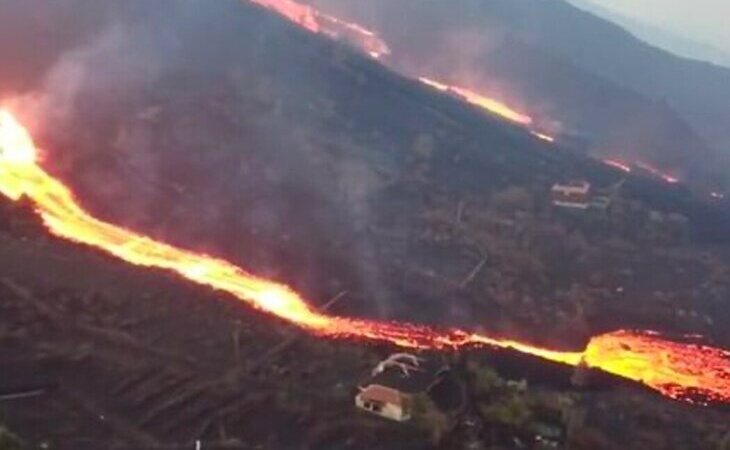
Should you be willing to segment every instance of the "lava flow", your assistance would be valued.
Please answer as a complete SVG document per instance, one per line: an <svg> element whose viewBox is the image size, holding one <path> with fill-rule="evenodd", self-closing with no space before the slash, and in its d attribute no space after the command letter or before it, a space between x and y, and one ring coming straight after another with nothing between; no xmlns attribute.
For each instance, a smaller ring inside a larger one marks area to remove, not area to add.
<svg viewBox="0 0 730 450"><path fill-rule="evenodd" d="M666 340L654 333L623 331L599 336L591 340L585 352L562 352L457 329L441 329L406 323L382 322L326 315L313 308L298 294L286 286L253 275L225 260L177 248L93 217L80 206L69 189L59 180L47 173L37 162L37 152L29 133L7 112L0 111L0 191L12 200L18 200L24 196L31 200L48 230L58 237L97 248L134 265L163 269L176 273L188 280L229 294L247 304L322 337L389 342L397 346L413 349L457 349L467 347L487 347L508 349L571 366L587 366L642 383L669 397L698 403L717 402L730 404L730 352L721 349Z"/></svg>
<svg viewBox="0 0 730 450"><path fill-rule="evenodd" d="M294 0L249 0L252 2L277 13L288 20L311 32L328 36L335 39L348 42L377 60L382 56L391 54L391 50L385 41L376 33L358 24L349 22L323 12ZM462 101L469 103L515 123L528 127L533 124L533 118L510 107L502 102L461 86L449 85L422 76L419 81L438 90L449 93ZM551 143L555 141L554 137L534 130L529 130L533 135L543 140Z"/></svg>
<svg viewBox="0 0 730 450"><path fill-rule="evenodd" d="M375 33L357 24L348 22L333 16L324 13L310 6L299 3L293 0L249 0L252 2L277 13L294 23L314 33L327 35L332 38L348 42L366 53L372 57L377 59L384 55L390 54L390 50L387 44Z"/></svg>
<svg viewBox="0 0 730 450"><path fill-rule="evenodd" d="M310 6L301 4L292 0L250 0L253 2L265 8L275 11L292 22L293 22L314 33L320 33L320 27L317 12Z"/></svg>
<svg viewBox="0 0 730 450"><path fill-rule="evenodd" d="M638 167L648 172L652 175L663 180L668 183L673 184L679 183L681 181L677 177L663 172L656 168L646 163L640 161L635 163L637 167Z"/></svg>
<svg viewBox="0 0 730 450"><path fill-rule="evenodd" d="M462 100L486 110L514 122L524 125L528 125L532 124L533 120L530 116L519 112L498 101L462 87L445 84L429 78L421 77L418 79L425 84L440 91L450 93Z"/></svg>
<svg viewBox="0 0 730 450"><path fill-rule="evenodd" d="M555 138L547 134L536 131L531 131L531 134L538 138L542 140L550 143L554 143L555 142Z"/></svg>
<svg viewBox="0 0 730 450"><path fill-rule="evenodd" d="M603 162L607 165L627 173L631 173L632 169L630 165L622 161L614 159L604 159Z"/></svg>

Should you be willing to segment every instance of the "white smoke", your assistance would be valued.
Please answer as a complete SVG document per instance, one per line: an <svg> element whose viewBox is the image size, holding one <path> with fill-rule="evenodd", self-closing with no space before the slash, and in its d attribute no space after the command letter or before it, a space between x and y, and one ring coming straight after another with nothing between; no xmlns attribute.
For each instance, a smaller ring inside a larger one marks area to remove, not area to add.
<svg viewBox="0 0 730 450"><path fill-rule="evenodd" d="M75 110L81 97L92 97L101 101L125 92L131 92L143 83L159 76L162 66L157 48L149 48L128 26L116 24L99 35L91 42L66 52L58 58L58 62L49 70L42 85L36 90L10 100L8 105L23 118L31 129L52 129L64 124L75 115Z"/></svg>

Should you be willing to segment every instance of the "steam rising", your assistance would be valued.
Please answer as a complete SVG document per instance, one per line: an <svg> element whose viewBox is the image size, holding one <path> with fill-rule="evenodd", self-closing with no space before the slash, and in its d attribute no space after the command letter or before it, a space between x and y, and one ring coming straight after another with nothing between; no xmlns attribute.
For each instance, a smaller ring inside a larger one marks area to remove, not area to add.
<svg viewBox="0 0 730 450"><path fill-rule="evenodd" d="M250 269L314 289L323 289L322 297L346 288L368 299L372 313L390 314L370 242L363 236L370 223L370 200L380 178L363 161L334 157L323 146L321 124L310 120L306 86L327 86L329 81L290 60L279 40L290 28L257 8L235 0L213 2L198 0L151 2L134 1L121 8L119 2L103 0L94 7L101 12L85 37L69 41L67 47L53 56L36 85L4 102L24 120L52 156L50 168L73 186L90 209L111 220L196 249L246 262ZM65 0L46 20L58 20L78 8L74 0ZM351 262L335 277L325 267L342 264L336 261ZM343 140L335 146L356 146ZM286 72L276 65L286 61ZM285 269L297 264L297 272Z"/></svg>

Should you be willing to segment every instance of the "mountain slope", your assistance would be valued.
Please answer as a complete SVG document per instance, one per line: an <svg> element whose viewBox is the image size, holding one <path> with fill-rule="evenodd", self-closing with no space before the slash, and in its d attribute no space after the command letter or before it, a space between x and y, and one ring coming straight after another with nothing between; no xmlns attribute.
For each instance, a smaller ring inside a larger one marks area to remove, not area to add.
<svg viewBox="0 0 730 450"><path fill-rule="evenodd" d="M709 65L676 57L643 43L618 27L558 0L536 2L527 0L478 2L432 0L425 2L410 0L395 2L376 0L368 3L327 0L310 0L312 4L364 23L378 30L394 49L392 59L407 71L439 71L453 80L506 96L512 102L548 119L562 122L569 132L589 134L595 152L632 155L649 160L696 181L727 179L727 153L722 151L730 140L725 131L729 122L730 71Z"/></svg>
<svg viewBox="0 0 730 450"><path fill-rule="evenodd" d="M556 179L578 171L585 162L551 152L524 130L496 121L461 103L392 72L344 46L300 30L261 8L236 1L167 1L155 3L130 1L112 23L93 22L98 32L68 52L53 56L50 72L33 74L35 79L45 80L14 102L33 128L42 148L49 149L49 169L69 182L90 209L108 220L196 249L225 256L256 272L282 279L314 299L332 297L331 289L346 289L355 293L347 306L365 315L401 316L428 322L444 315L454 320L469 316L464 310L454 309L442 298L455 295L459 286L427 276L433 264L460 278L471 269L473 255L438 247L426 250L410 237L427 205L463 194L482 198L511 185L533 185L542 192ZM23 34L38 31L19 30L12 40L25 43ZM427 281L403 286L407 276ZM106 3L111 12L120 3L110 0Z"/></svg>
<svg viewBox="0 0 730 450"><path fill-rule="evenodd" d="M100 31L69 52L56 55L51 70L33 77L46 80L16 102L33 128L42 148L49 149L48 168L71 184L86 206L101 217L174 243L226 257L257 273L266 274L292 285L312 299L331 297L333 289L356 292L348 303L349 313L442 322L485 321L471 309L481 307L486 287L480 283L463 290L460 283L480 260L483 245L450 230L445 246L439 220L452 218L459 203L473 204L474 230L492 230L493 204L524 202L530 213L521 220L536 221L545 234L557 233L545 196L554 181L587 177L600 186L617 182L616 172L543 143L521 128L494 119L469 106L394 73L350 48L301 30L264 9L236 1L168 0L160 3L128 2L121 13L113 12L119 2L107 0L115 20L92 23ZM537 263L515 240L486 237L494 248L490 277L511 272L514 265L523 266L534 283L524 283L524 295L550 303L574 276L541 273L552 268ZM684 190L637 186L637 192L660 209L681 210L692 218L692 201ZM506 327L500 316L517 305L503 304L485 319ZM692 225L723 229L715 220L692 221ZM543 321L542 317L519 308L527 321ZM22 33L12 36L16 42L26 42ZM545 248L546 258L559 249Z"/></svg>
<svg viewBox="0 0 730 450"><path fill-rule="evenodd" d="M72 186L82 204L98 216L181 246L226 258L259 275L285 282L328 313L470 327L560 347L580 348L588 336L624 326L703 334L724 346L730 341L728 298L730 282L723 260L711 249L697 248L697 237L727 239L728 216L694 198L683 187L625 174L532 137L528 132L391 71L345 45L310 34L263 9L233 0L92 0L99 13L75 36L39 59L43 64L20 65L28 81L10 84L15 98L5 98L30 125L44 152L43 166ZM9 343L0 353L47 356L71 363L60 368L61 393L7 412L12 418L37 417L22 428L45 443L50 437L71 435L73 444L51 443L58 448L102 448L120 432L140 430L165 444L187 446L197 439L209 446L280 448L429 448L420 423L394 425L355 410L351 391L390 348L308 338L218 292L190 285L157 271L118 263L91 249L49 238L27 204L0 201L0 324ZM682 408L629 389L618 394L585 392L580 401L596 400L587 448L595 449L596 435L607 449L659 437L670 446L681 448L716 437L712 412ZM550 207L549 189L554 182L586 177L598 187L623 186L607 214L574 214ZM63 21L46 16L47 27L16 26L10 34L19 54L35 55L33 46L73 23L78 2L60 0L54 4ZM479 437L488 445L513 446L516 438L512 419L503 426L489 422ZM623 413L628 427L616 434L614 419ZM41 12L46 0L24 0L24 5ZM560 423L561 411L550 405L550 423ZM113 432L99 426L99 416L114 425ZM21 20L4 10L2 20ZM0 53L0 67L12 63ZM51 426L36 426L41 415Z"/></svg>
<svg viewBox="0 0 730 450"><path fill-rule="evenodd" d="M660 26L646 22L637 18L633 18L618 12L612 11L598 4L589 1L569 0L575 6L619 25L644 41L676 55L696 60L708 62L730 69L730 54L711 44L699 41Z"/></svg>
<svg viewBox="0 0 730 450"><path fill-rule="evenodd" d="M730 92L730 70L707 63L680 58L652 47L634 38L624 31L590 15L582 14L560 1L537 2L532 8L534 16L525 20L539 20L553 25L538 30L530 37L549 49L558 52L581 67L656 99L665 99L677 110L707 139L716 147L725 150L730 146Z"/></svg>

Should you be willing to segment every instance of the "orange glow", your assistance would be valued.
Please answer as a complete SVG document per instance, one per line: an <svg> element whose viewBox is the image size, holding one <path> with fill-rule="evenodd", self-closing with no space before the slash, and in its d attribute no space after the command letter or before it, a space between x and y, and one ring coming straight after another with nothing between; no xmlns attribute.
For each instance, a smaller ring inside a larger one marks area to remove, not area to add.
<svg viewBox="0 0 730 450"><path fill-rule="evenodd" d="M549 135L535 131L531 131L531 134L538 138L547 142L553 143L555 142L555 138Z"/></svg>
<svg viewBox="0 0 730 450"><path fill-rule="evenodd" d="M36 151L32 139L26 131L13 117L9 112L0 110L0 126L2 126L4 131L0 136L0 158L4 161L14 164L33 164L36 160ZM11 198L17 198L12 195Z"/></svg>
<svg viewBox="0 0 730 450"><path fill-rule="evenodd" d="M637 167L638 167L648 172L654 176L663 180L668 183L673 184L679 183L681 181L677 177L661 171L658 169L646 163L640 161L635 163Z"/></svg>
<svg viewBox="0 0 730 450"><path fill-rule="evenodd" d="M453 350L466 347L488 347L509 349L571 366L585 365L642 383L671 398L697 402L712 401L730 403L730 352L711 347L667 341L656 334L621 331L593 338L584 352L565 352L552 350L524 343L456 329L441 329L406 323L383 322L326 315L310 306L300 295L288 287L253 275L222 259L177 248L140 234L97 219L84 210L67 187L60 181L48 174L36 161L36 152L29 134L9 113L1 112L0 117L0 191L14 201L25 195L31 200L49 231L59 237L96 248L134 265L169 270L188 280L228 294L254 308L322 337L380 341L411 349L436 349Z"/></svg>
<svg viewBox="0 0 730 450"><path fill-rule="evenodd" d="M450 86L431 79L424 77L420 77L419 80L423 83L438 90L445 92L447 92L450 90Z"/></svg>
<svg viewBox="0 0 730 450"><path fill-rule="evenodd" d="M374 59L379 59L385 55L390 55L391 51L388 45L377 33L358 24L349 22L293 0L249 0L252 2L277 13L292 22L314 33L326 35L334 39L348 42L361 50ZM505 119L528 127L533 124L533 118L512 108L504 103L469 89L454 85L445 84L429 78L422 77L418 79L425 84L438 90L449 93L460 100L464 101ZM540 139L551 143L555 142L555 137L533 130L529 130L533 135Z"/></svg>
<svg viewBox="0 0 730 450"><path fill-rule="evenodd" d="M625 162L613 159L604 159L603 162L607 165L628 173L632 172L632 170L631 166L626 163Z"/></svg>
<svg viewBox="0 0 730 450"><path fill-rule="evenodd" d="M418 79L425 84L440 91L450 93L460 99L511 121L524 125L528 125L532 124L533 120L530 116L519 112L496 100L462 87L445 84L429 78L421 77Z"/></svg>
<svg viewBox="0 0 730 450"><path fill-rule="evenodd" d="M379 59L383 56L391 54L391 50L387 44L377 33L358 24L349 22L323 12L293 0L249 0L252 2L275 12L292 22L314 33L322 34L338 40L347 41L375 59ZM450 93L459 99L513 122L527 126L533 123L533 118L518 111L499 101L463 87L452 85L447 85L428 78L420 78L421 82L439 90ZM549 142L554 142L554 138L546 134L532 131L536 137Z"/></svg>
<svg viewBox="0 0 730 450"><path fill-rule="evenodd" d="M320 33L320 28L317 11L308 5L304 5L292 0L250 0L250 1L268 9L275 11L279 14L291 21L314 33Z"/></svg>
<svg viewBox="0 0 730 450"><path fill-rule="evenodd" d="M384 55L390 54L390 48L375 32L355 23L351 23L340 19L336 17L318 12L318 15L323 23L324 32L334 38L344 40L353 44L375 59L377 59Z"/></svg>
<svg viewBox="0 0 730 450"><path fill-rule="evenodd" d="M386 43L374 32L354 23L348 22L322 12L310 6L299 3L293 0L249 0L252 2L275 12L292 22L314 33L326 35L335 39L346 41L360 49L365 53L376 59L384 55L390 54L390 50Z"/></svg>
<svg viewBox="0 0 730 450"><path fill-rule="evenodd" d="M637 381L656 388L665 395L672 398L689 400L697 403L716 402L730 403L730 352L702 345L674 342L662 339L657 333L620 331L614 333L594 338L589 344L584 354L585 362L590 366L599 367L604 371Z"/></svg>

